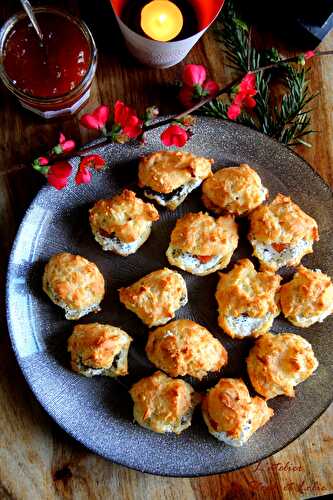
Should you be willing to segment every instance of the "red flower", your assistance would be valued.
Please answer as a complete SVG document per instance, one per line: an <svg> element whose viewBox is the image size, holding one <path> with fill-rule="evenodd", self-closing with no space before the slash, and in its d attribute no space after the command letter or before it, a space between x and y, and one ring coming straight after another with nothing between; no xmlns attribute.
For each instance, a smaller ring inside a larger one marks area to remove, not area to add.
<svg viewBox="0 0 333 500"><path fill-rule="evenodd" d="M100 155L96 154L93 154L82 157L81 159L77 173L75 177L75 181L77 185L90 183L92 177L91 172L87 169L92 168L98 171L104 167L106 163L104 159Z"/></svg>
<svg viewBox="0 0 333 500"><path fill-rule="evenodd" d="M315 56L316 55L315 51L310 50L304 53L304 59L307 60Z"/></svg>
<svg viewBox="0 0 333 500"><path fill-rule="evenodd" d="M227 115L230 120L236 120L240 114L241 113L241 109L239 105L235 103L232 103L229 107L227 111Z"/></svg>
<svg viewBox="0 0 333 500"><path fill-rule="evenodd" d="M66 153L71 151L75 149L76 145L74 140L66 140L66 139L63 133L60 133L59 142L60 147L63 153Z"/></svg>
<svg viewBox="0 0 333 500"><path fill-rule="evenodd" d="M49 159L45 157L39 157L37 160L37 161L40 166L44 166L48 165L49 161Z"/></svg>
<svg viewBox="0 0 333 500"><path fill-rule="evenodd" d="M182 127L176 124L170 126L162 132L161 137L162 142L166 146L172 146L183 147L186 143L189 137L187 131Z"/></svg>
<svg viewBox="0 0 333 500"><path fill-rule="evenodd" d="M143 121L138 118L134 109L128 107L121 101L117 100L115 104L114 111L114 120L115 124L120 126L122 130L123 134L130 138L135 138L139 136L142 132Z"/></svg>
<svg viewBox="0 0 333 500"><path fill-rule="evenodd" d="M208 91L208 95L213 95L217 93L219 89L219 87L217 83L215 81L211 80L208 80L203 84L203 88L207 93Z"/></svg>
<svg viewBox="0 0 333 500"><path fill-rule="evenodd" d="M195 85L202 85L206 79L206 70L204 66L203 65L187 64L184 68L183 72L182 79L185 85L192 87Z"/></svg>
<svg viewBox="0 0 333 500"><path fill-rule="evenodd" d="M240 83L239 86L240 91L246 93L251 92L254 90L256 93L255 87L256 83L256 79L255 74L251 73L247 73L249 74L246 74Z"/></svg>
<svg viewBox="0 0 333 500"><path fill-rule="evenodd" d="M254 74L249 73L244 76L238 87L238 90L233 100L232 104L228 107L227 115L230 120L236 120L239 115L240 115L242 107L248 108L252 108L256 106L256 102L254 98L257 92L255 87L256 83L256 78Z"/></svg>
<svg viewBox="0 0 333 500"><path fill-rule="evenodd" d="M46 176L49 184L59 190L63 189L67 184L72 171L71 165L67 162L61 161L49 167L48 172Z"/></svg>
<svg viewBox="0 0 333 500"><path fill-rule="evenodd" d="M254 108L256 106L256 102L254 98L250 95L246 95L243 100L243 104L245 108Z"/></svg>
<svg viewBox="0 0 333 500"><path fill-rule="evenodd" d="M101 169L105 166L106 162L100 155L96 154L91 154L93 155L84 156L81 160L80 164L80 168L86 168L88 167L93 168L98 171L99 170L103 170Z"/></svg>
<svg viewBox="0 0 333 500"><path fill-rule="evenodd" d="M86 128L91 129L100 130L104 128L109 118L110 111L108 106L104 105L101 105L94 110L91 114L84 114L80 119L80 124Z"/></svg>
<svg viewBox="0 0 333 500"><path fill-rule="evenodd" d="M214 96L218 90L218 84L212 80L206 80L206 71L205 66L190 64L185 66L183 73L183 85L178 96L181 103L186 109L190 108L198 101L207 96Z"/></svg>
<svg viewBox="0 0 333 500"><path fill-rule="evenodd" d="M187 109L191 108L194 104L193 100L192 102L194 91L193 93L193 88L187 86L183 86L180 91L178 96L179 100L183 106L183 107Z"/></svg>
<svg viewBox="0 0 333 500"><path fill-rule="evenodd" d="M92 177L90 172L89 171L86 167L81 167L81 164L80 167L75 177L75 181L77 185L84 184L86 184L90 182Z"/></svg>

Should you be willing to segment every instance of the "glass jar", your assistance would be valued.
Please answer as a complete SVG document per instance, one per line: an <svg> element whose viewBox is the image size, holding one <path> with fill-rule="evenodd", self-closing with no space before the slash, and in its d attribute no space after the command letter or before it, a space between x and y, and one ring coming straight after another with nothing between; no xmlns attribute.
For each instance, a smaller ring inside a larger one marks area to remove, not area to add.
<svg viewBox="0 0 333 500"><path fill-rule="evenodd" d="M35 33L25 12L20 12L9 19L3 26L0 32L0 75L4 84L19 100L23 107L47 119L73 114L81 109L89 99L91 85L97 68L97 49L92 34L84 22L60 10L48 7L33 8L38 21L41 25L42 33L44 28L44 37L42 45ZM58 37L61 41L57 43Z"/></svg>

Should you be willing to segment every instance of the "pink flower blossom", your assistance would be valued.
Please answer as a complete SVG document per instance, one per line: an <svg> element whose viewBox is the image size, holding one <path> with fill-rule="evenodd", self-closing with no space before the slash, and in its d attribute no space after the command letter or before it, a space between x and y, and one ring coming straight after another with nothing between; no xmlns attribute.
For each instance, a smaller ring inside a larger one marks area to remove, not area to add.
<svg viewBox="0 0 333 500"><path fill-rule="evenodd" d="M179 100L185 109L189 109L190 108L194 105L193 99L193 95L194 93L193 88L187 86L183 86L180 91L178 95Z"/></svg>
<svg viewBox="0 0 333 500"><path fill-rule="evenodd" d="M49 159L45 157L40 156L37 160L40 166L44 166L48 165L49 161Z"/></svg>
<svg viewBox="0 0 333 500"><path fill-rule="evenodd" d="M253 73L249 73L244 76L238 87L238 90L234 98L232 103L229 107L227 111L227 115L230 120L236 120L241 112L242 108L253 108L256 106L256 102L254 98L257 92L255 87L256 83L256 78Z"/></svg>
<svg viewBox="0 0 333 500"><path fill-rule="evenodd" d="M81 159L80 166L80 168L86 168L88 167L93 168L98 171L98 170L102 170L106 163L106 162L100 155L96 154L90 154L92 155L85 156Z"/></svg>
<svg viewBox="0 0 333 500"><path fill-rule="evenodd" d="M246 95L243 100L243 106L246 108L250 108L250 109L255 107L256 105L256 101L252 96L248 95Z"/></svg>
<svg viewBox="0 0 333 500"><path fill-rule="evenodd" d="M251 73L247 73L242 80L239 85L239 88L241 92L246 93L252 92L254 89L255 93L256 78L255 74Z"/></svg>
<svg viewBox="0 0 333 500"><path fill-rule="evenodd" d="M232 103L229 107L227 111L227 115L230 120L236 120L240 114L241 113L241 109L239 105L235 103Z"/></svg>
<svg viewBox="0 0 333 500"><path fill-rule="evenodd" d="M86 167L81 167L81 165L75 177L75 183L78 185L82 184L86 184L90 182L92 177L91 173L89 171Z"/></svg>
<svg viewBox="0 0 333 500"><path fill-rule="evenodd" d="M192 87L195 85L202 85L206 79L206 70L204 66L202 65L191 64L187 64L184 68L182 78L183 83L188 86Z"/></svg>
<svg viewBox="0 0 333 500"><path fill-rule="evenodd" d="M63 153L67 153L75 149L76 145L74 140L66 139L63 133L60 133L59 142L59 144Z"/></svg>
<svg viewBox="0 0 333 500"><path fill-rule="evenodd" d="M203 85L203 89L208 92L208 95L211 96L215 95L218 92L219 88L218 83L213 80L207 80Z"/></svg>
<svg viewBox="0 0 333 500"><path fill-rule="evenodd" d="M163 131L161 135L161 140L165 146L172 146L183 147L186 143L189 137L187 132L184 128L177 124L173 124Z"/></svg>
<svg viewBox="0 0 333 500"><path fill-rule="evenodd" d="M212 80L206 80L207 73L204 66L200 65L189 64L185 66L182 79L183 84L178 97L183 107L187 109L190 108L203 98L209 96L213 96L217 93L219 88L217 83Z"/></svg>
<svg viewBox="0 0 333 500"><path fill-rule="evenodd" d="M142 132L143 121L138 118L136 114L135 110L127 106L121 101L117 100L115 104L114 111L114 122L121 127L123 134L130 138L135 138L139 136Z"/></svg>
<svg viewBox="0 0 333 500"><path fill-rule="evenodd" d="M61 161L49 167L48 172L46 176L49 184L59 190L63 189L68 183L68 179L72 173L72 169L71 165L67 162Z"/></svg>
<svg viewBox="0 0 333 500"><path fill-rule="evenodd" d="M100 130L104 128L109 118L110 111L108 106L104 105L101 105L95 109L92 113L88 114L84 114L80 119L80 124L86 128L96 130Z"/></svg>
<svg viewBox="0 0 333 500"><path fill-rule="evenodd" d="M304 53L304 59L306 60L310 59L316 55L315 51L311 50L310 50Z"/></svg>

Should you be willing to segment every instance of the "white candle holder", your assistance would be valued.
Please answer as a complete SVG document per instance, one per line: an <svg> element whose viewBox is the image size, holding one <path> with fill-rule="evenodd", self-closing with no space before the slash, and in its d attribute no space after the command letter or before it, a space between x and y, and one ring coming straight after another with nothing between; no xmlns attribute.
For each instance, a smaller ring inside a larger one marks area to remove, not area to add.
<svg viewBox="0 0 333 500"><path fill-rule="evenodd" d="M217 17L223 6L225 0L191 0L191 3L196 13L199 25L199 31L193 35L184 39L176 41L162 42L156 41L145 37L134 31L127 26L120 17L123 7L128 0L110 0L117 21L124 38L129 51L134 57L142 63L151 67L164 68L171 67L181 62Z"/></svg>

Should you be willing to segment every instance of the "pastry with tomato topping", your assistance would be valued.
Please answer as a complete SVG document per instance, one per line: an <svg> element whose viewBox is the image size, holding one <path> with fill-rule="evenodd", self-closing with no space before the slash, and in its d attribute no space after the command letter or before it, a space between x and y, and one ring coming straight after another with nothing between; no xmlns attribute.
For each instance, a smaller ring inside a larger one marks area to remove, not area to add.
<svg viewBox="0 0 333 500"><path fill-rule="evenodd" d="M210 433L217 439L230 446L239 447L245 444L254 433L261 427L267 423L274 413L272 409L268 407L264 399L257 396L252 398L244 382L240 379L227 378L223 378L212 388L211 388L203 399L202 408L203 417Z"/></svg>
<svg viewBox="0 0 333 500"><path fill-rule="evenodd" d="M293 325L304 328L309 327L317 322L323 322L329 315L333 313L333 284L331 278L317 269L315 270L308 269L303 266L299 266L292 280L281 286L281 307L284 315Z"/></svg>
<svg viewBox="0 0 333 500"><path fill-rule="evenodd" d="M205 180L202 186L203 195L202 200L207 209L212 211L218 214L227 213L233 214L237 216L246 215L264 202L268 197L268 191L263 185L260 176L248 164L241 164L235 167L222 168L214 173L213 175Z"/></svg>
<svg viewBox="0 0 333 500"><path fill-rule="evenodd" d="M104 296L105 290L105 282L103 277L96 265L79 255L75 255L66 252L53 255L46 265L43 277L43 290L55 304L65 310L65 318L69 320L76 320L91 312L96 312L100 310L99 306Z"/></svg>
<svg viewBox="0 0 333 500"><path fill-rule="evenodd" d="M238 230L233 216L229 215L225 216L221 216L216 219L209 215L201 212L197 213L188 213L178 220L171 234L171 239L166 254L170 264L178 267L183 270L195 275L204 276L224 268L228 265L235 250L238 244Z"/></svg>
<svg viewBox="0 0 333 500"><path fill-rule="evenodd" d="M189 152L181 151L159 151L146 156L140 161L138 174L139 182L139 186L144 189L144 193L147 198L155 200L159 204L168 208L174 210L183 202L189 193L201 185L204 179L212 175L211 167L213 160L202 157L198 157Z"/></svg>
<svg viewBox="0 0 333 500"><path fill-rule="evenodd" d="M103 199L96 202L89 212L89 218L92 231L97 242L102 246L103 250L113 252L123 256L127 256L134 253L143 245L150 235L153 222L156 222L159 218L158 212L152 204L146 203L142 200L132 191L125 189L122 193L110 199Z"/></svg>
<svg viewBox="0 0 333 500"><path fill-rule="evenodd" d="M169 377L160 371L156 371L153 375L144 378L135 383L129 391L134 403L134 420L143 427L154 432L161 433L174 433L179 434L191 425L192 416L196 405L200 403L201 398L199 394L195 392L191 385L180 379L174 379Z"/></svg>
<svg viewBox="0 0 333 500"><path fill-rule="evenodd" d="M186 304L188 300L186 284L183 278L178 272L165 268L153 272L143 277L133 284L125 288L124 287L119 290L120 301L131 311L135 313L144 323L150 327L164 324L171 320L175 316L175 312Z"/></svg>
<svg viewBox="0 0 333 500"><path fill-rule="evenodd" d="M201 379L210 372L214 372L220 370L227 362L228 357L227 352L220 342L204 327L188 319L176 320L149 333L148 341L146 347L146 352L149 359L155 366L173 377L183 376L188 375L196 378Z"/></svg>
<svg viewBox="0 0 333 500"><path fill-rule="evenodd" d="M280 395L285 395L291 397L295 397L294 387L309 378L318 366L318 362L314 354L311 344L301 336L295 334L285 333L273 334L267 333L257 339L255 345L250 351L247 361L247 369L250 380L256 392L265 398L270 399Z"/></svg>
<svg viewBox="0 0 333 500"><path fill-rule="evenodd" d="M132 338L124 331L119 328L105 324L94 323L90 324L80 324L75 326L72 334L68 340L68 350L71 356L71 366L74 371L87 377L99 375L103 375L111 377L122 376L128 374L128 351Z"/></svg>
<svg viewBox="0 0 333 500"><path fill-rule="evenodd" d="M259 259L262 269L266 269L275 271L284 266L295 266L299 264L301 260L305 255L313 252L313 243L319 240L318 229L316 221L308 215L296 204L288 197L279 193L270 204L260 206L250 214L250 227L249 238L254 250L253 254Z"/></svg>
<svg viewBox="0 0 333 500"><path fill-rule="evenodd" d="M215 296L218 304L218 311L219 313L218 322L221 327L227 334L233 338L257 337L268 331L273 324L274 318L278 316L280 312L279 301L279 293L281 277L274 273L269 271L257 272L249 259L242 259L236 263L232 270L228 273L220 273L220 278Z"/></svg>

